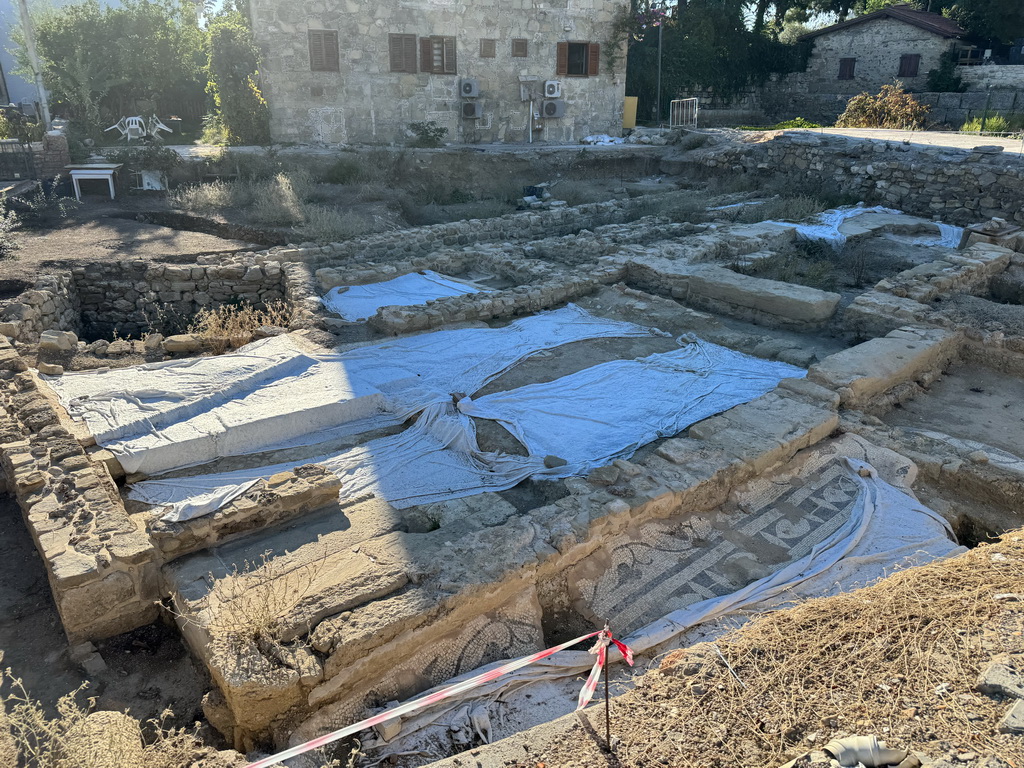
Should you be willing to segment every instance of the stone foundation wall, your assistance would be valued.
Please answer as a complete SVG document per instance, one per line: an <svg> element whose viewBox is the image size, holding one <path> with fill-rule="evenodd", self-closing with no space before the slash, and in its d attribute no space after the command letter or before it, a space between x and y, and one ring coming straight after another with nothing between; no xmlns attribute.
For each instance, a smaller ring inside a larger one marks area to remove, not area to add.
<svg viewBox="0 0 1024 768"><path fill-rule="evenodd" d="M1024 224L1024 159L995 146L984 151L912 146L896 142L866 141L799 132L755 135L748 142L723 145L712 149L692 151L693 161L710 168L786 180L795 188L825 186L843 191L870 203L878 203L920 215L937 216L947 223L967 224L994 217ZM681 167L670 161L662 167L670 170Z"/></svg>
<svg viewBox="0 0 1024 768"><path fill-rule="evenodd" d="M81 304L77 289L71 276L66 275L46 275L39 278L31 290L25 291L5 306L0 314L0 335L22 342L36 342L43 331L54 329L79 333L81 329Z"/></svg>
<svg viewBox="0 0 1024 768"><path fill-rule="evenodd" d="M281 264L271 259L258 265L243 256L237 256L219 265L178 265L141 262L121 262L76 268L72 272L80 302L83 331L87 336L108 337L116 333L122 336L137 336L150 330L176 330L199 310L237 301L261 304L285 298Z"/></svg>
<svg viewBox="0 0 1024 768"><path fill-rule="evenodd" d="M656 195L614 200L571 207L567 206L510 214L489 219L460 221L380 234L322 246L307 244L296 247L274 248L256 255L257 262L306 262L317 268L342 266L353 263L376 262L390 262L424 256L440 250L491 242L522 242L567 235L611 224L624 224L643 216L652 205L671 204L674 192ZM199 263L211 263L218 257L202 257Z"/></svg>

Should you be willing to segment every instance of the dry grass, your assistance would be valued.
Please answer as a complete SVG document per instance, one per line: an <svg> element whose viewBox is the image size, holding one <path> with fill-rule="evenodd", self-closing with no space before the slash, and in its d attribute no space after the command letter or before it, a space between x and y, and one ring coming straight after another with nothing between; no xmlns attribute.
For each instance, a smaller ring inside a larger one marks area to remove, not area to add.
<svg viewBox="0 0 1024 768"><path fill-rule="evenodd" d="M145 723L146 738L141 724L120 713L92 711L96 700L79 701L85 686L64 696L58 701L55 715L47 714L39 702L29 696L20 680L8 668L4 674L5 692L0 695L0 757L4 766L29 768L187 768L206 750L194 730L172 728L167 723L172 714L166 710L160 718Z"/></svg>
<svg viewBox="0 0 1024 768"><path fill-rule="evenodd" d="M670 654L662 664L663 675L648 675L636 689L617 699L615 731L623 739L614 763L601 756L599 745L578 732L537 756L550 768L573 765L694 766L709 768L777 766L830 739L851 734L876 735L896 748L911 747L937 757L952 750L999 756L1009 765L1024 766L1024 740L997 733L996 724L1009 705L974 692L980 670L995 653L1020 652L1024 617L1019 604L995 599L999 593L1019 593L1024 582L1024 534L1014 531L997 544L981 546L959 557L898 572L870 587L834 597L813 600L784 611L764 615L710 643Z"/></svg>
<svg viewBox="0 0 1024 768"><path fill-rule="evenodd" d="M325 565L326 555L298 567L284 565L267 552L256 560L246 561L225 576L216 579L211 575L213 587L204 599L206 605L200 621L191 615L184 617L188 621L199 621L215 641L223 641L233 648L248 649L254 644L261 649L279 648L282 622L295 621L305 601L315 595L317 580Z"/></svg>
<svg viewBox="0 0 1024 768"><path fill-rule="evenodd" d="M260 307L250 304L223 305L213 309L202 309L195 316L187 331L198 336L210 350L217 354L242 346L250 342L259 328L263 326L278 326L287 328L291 320L291 310L284 301L274 301Z"/></svg>

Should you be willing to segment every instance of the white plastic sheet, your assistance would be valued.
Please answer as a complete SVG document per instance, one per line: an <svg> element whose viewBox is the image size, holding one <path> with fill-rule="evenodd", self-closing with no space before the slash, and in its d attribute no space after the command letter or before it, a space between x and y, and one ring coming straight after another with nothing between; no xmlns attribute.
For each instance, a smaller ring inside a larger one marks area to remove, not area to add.
<svg viewBox="0 0 1024 768"><path fill-rule="evenodd" d="M856 206L842 207L826 211L816 216L813 223L796 225L797 236L802 239L829 243L836 249L845 244L847 237L838 229L846 221L864 214L877 213L896 215L904 215L902 211L881 206L866 207L860 204ZM909 236L889 235L890 237L916 245L930 245L954 248L958 246L963 232L962 228L940 222L935 222L939 232L934 235Z"/></svg>
<svg viewBox="0 0 1024 768"><path fill-rule="evenodd" d="M693 339L681 349L628 361L615 361L595 366L556 380L489 395L476 400L467 398L458 403L461 412L475 417L499 421L526 446L531 456L557 455L567 461L570 473L582 473L630 453L659 437L673 435L696 422L767 393L783 378L803 377L806 371L788 364L762 360L717 345Z"/></svg>
<svg viewBox="0 0 1024 768"><path fill-rule="evenodd" d="M652 335L659 333L634 324L598 318L571 304L564 308L524 318L504 327L439 331L354 349L341 354L311 354L303 351L286 335L257 342L231 354L100 372L71 373L46 379L74 419L84 419L101 445L113 451L126 471L154 475L220 458L319 442L324 439L400 423L432 403L450 399L452 393L474 392L518 362L539 351L586 339Z"/></svg>
<svg viewBox="0 0 1024 768"><path fill-rule="evenodd" d="M462 398L457 411L450 401L432 403L409 429L334 455L319 456L301 462L321 464L342 478L341 498L354 499L373 494L399 508L510 488L530 476L568 477L632 454L637 448L661 436L676 434L692 423L764 394L783 378L804 376L804 370L789 365L761 360L712 344L694 340L682 349L636 360L605 363L557 380L486 396L478 401ZM132 486L130 497L152 504L172 506L167 519L181 520L209 513L251 487L260 478L291 469L296 461L235 472L143 482ZM497 419L508 426L529 450L529 457L480 451L470 415ZM563 457L569 464L555 468L544 468L543 459L549 453Z"/></svg>
<svg viewBox="0 0 1024 768"><path fill-rule="evenodd" d="M421 306L434 299L488 291L475 283L459 280L428 270L422 272L406 274L389 280L371 284L333 288L320 299L325 307L348 321L362 321L374 315L379 308L387 306Z"/></svg>

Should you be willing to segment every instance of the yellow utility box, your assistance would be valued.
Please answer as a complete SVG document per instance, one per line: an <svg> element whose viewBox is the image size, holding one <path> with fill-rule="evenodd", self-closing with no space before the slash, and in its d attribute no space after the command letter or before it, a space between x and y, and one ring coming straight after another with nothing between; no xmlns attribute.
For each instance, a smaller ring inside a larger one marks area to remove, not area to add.
<svg viewBox="0 0 1024 768"><path fill-rule="evenodd" d="M626 96L624 100L624 109L622 126L623 130L630 130L636 127L636 123L637 105L638 97L632 97Z"/></svg>

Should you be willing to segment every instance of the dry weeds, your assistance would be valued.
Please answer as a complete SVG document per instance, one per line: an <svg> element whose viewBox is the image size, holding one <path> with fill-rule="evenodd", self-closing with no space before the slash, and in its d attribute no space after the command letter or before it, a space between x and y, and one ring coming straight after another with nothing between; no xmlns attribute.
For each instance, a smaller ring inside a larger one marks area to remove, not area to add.
<svg viewBox="0 0 1024 768"><path fill-rule="evenodd" d="M584 765L735 767L776 766L836 737L853 734L876 735L894 747L915 749L939 758L952 750L1002 758L1007 765L1024 766L1024 739L998 733L996 724L1009 705L973 691L982 666L996 653L1021 651L1024 613L1019 604L995 598L1001 593L1019 593L1024 582L1024 534L1015 531L996 544L981 546L957 558L902 571L863 590L810 601L790 609L765 615L723 636L716 644L706 643L667 656L658 672L642 677L637 688L616 700L614 732L623 740L613 757L602 754L599 742L577 729L537 757L550 768Z"/></svg>
<svg viewBox="0 0 1024 768"><path fill-rule="evenodd" d="M261 307L250 304L239 304L223 305L213 309L202 309L195 316L187 331L198 336L210 350L217 354L240 347L250 342L259 328L266 326L288 327L291 320L291 311L286 302L276 300Z"/></svg>

